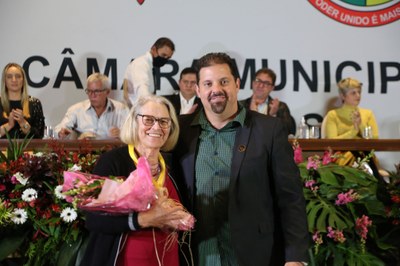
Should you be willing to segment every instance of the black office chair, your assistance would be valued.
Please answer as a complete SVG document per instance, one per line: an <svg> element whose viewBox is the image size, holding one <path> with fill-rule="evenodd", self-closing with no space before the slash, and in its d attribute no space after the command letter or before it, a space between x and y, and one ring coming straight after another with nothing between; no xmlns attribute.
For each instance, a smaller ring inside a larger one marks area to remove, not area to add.
<svg viewBox="0 0 400 266"><path fill-rule="evenodd" d="M309 127L314 126L320 126L323 120L323 116L319 115L321 114L314 113L311 113L304 115L305 121L306 123Z"/></svg>

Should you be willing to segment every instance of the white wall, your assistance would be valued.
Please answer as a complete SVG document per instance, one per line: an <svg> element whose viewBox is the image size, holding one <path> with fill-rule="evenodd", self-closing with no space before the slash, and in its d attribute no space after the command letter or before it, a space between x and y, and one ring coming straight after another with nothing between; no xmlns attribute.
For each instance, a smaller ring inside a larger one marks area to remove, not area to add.
<svg viewBox="0 0 400 266"><path fill-rule="evenodd" d="M400 97L400 21L377 27L356 27L337 22L321 13L307 1L211 0L196 1L184 0L146 0L142 6L135 0L106 1L102 0L71 1L37 0L4 0L0 5L0 31L2 36L0 44L0 66L12 61L23 64L34 56L46 59L50 65L44 66L37 61L30 65L29 75L36 84L45 77L51 79L47 85L39 88L30 88L30 94L39 98L43 104L47 124L55 125L61 120L68 106L87 97L71 80L62 82L60 88L54 88L54 83L64 60L70 58L78 73L81 83L85 86L87 58L96 58L102 73L107 60L115 59L117 63L117 84L120 89L126 65L131 59L145 53L159 36L168 36L175 42L176 52L173 57L181 69L192 64L193 60L211 51L226 51L236 59L241 74L246 60L255 59L257 69L261 67L261 60L266 58L270 67L276 70L279 84L281 80L280 62L285 60L287 67L287 83L283 89L272 94L288 104L296 120L306 113L317 113L324 115L327 102L337 95L336 83L336 70L341 63L351 61L362 68L358 71L351 67L344 68L343 77L352 76L364 82L362 107L373 109L379 123L381 138L400 138L400 109L397 104ZM299 89L295 92L293 68L294 62L298 62L312 78L311 65L314 60L317 65L318 86L316 92L312 92L302 76L299 80ZM387 93L381 93L381 74L380 65L390 63L395 66L387 68L387 73L396 80L387 83ZM399 153L381 153L380 157L383 164L389 168L400 161ZM160 94L172 93L172 87L166 79L162 79ZM239 98L250 96L249 76ZM122 92L118 90L113 93L114 98L122 99ZM62 54L63 48L70 48L75 54ZM329 64L330 70L325 75L324 64ZM163 67L161 72L170 72L172 67ZM375 89L373 93L367 92L372 83ZM330 82L325 84L324 77L330 77ZM72 75L68 69L63 76ZM398 0L386 4L400 4ZM332 2L319 0L319 4ZM369 74L370 65L374 68ZM400 8L396 16L400 17Z"/></svg>

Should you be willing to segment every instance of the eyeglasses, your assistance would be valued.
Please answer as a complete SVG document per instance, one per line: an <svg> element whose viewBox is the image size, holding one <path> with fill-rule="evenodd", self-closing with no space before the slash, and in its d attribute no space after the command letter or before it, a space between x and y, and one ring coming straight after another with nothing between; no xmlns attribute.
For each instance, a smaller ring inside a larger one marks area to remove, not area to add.
<svg viewBox="0 0 400 266"><path fill-rule="evenodd" d="M273 86L273 85L272 83L268 81L264 81L260 79L256 78L254 81L259 84L261 84L266 87Z"/></svg>
<svg viewBox="0 0 400 266"><path fill-rule="evenodd" d="M97 90L93 90L85 89L85 93L88 95L89 95L93 94L97 96L98 95L106 90L106 89Z"/></svg>
<svg viewBox="0 0 400 266"><path fill-rule="evenodd" d="M157 118L153 116L149 115L136 114L138 115L136 116L140 116L142 117L142 121L145 126L153 126L155 123L157 121L161 129L166 129L170 128L171 124L171 119L169 118Z"/></svg>

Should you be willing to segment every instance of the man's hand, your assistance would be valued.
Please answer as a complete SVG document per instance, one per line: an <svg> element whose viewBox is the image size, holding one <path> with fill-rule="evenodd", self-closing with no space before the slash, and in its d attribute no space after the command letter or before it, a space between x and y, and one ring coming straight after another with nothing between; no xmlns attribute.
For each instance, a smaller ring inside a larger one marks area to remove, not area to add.
<svg viewBox="0 0 400 266"><path fill-rule="evenodd" d="M109 134L108 132L109 137L114 138L119 138L120 133L120 129L116 127L113 127L109 129Z"/></svg>
<svg viewBox="0 0 400 266"><path fill-rule="evenodd" d="M280 102L278 98L275 98L270 101L269 102L269 115L272 116L276 116L278 111L279 106L279 102Z"/></svg>
<svg viewBox="0 0 400 266"><path fill-rule="evenodd" d="M62 128L59 132L58 135L60 139L63 139L67 137L72 131L72 130L66 128Z"/></svg>

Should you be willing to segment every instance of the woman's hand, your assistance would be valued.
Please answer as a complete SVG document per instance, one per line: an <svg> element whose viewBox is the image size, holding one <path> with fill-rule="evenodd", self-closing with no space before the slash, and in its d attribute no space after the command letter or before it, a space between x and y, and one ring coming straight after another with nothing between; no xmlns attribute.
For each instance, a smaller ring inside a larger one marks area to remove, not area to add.
<svg viewBox="0 0 400 266"><path fill-rule="evenodd" d="M28 122L24 119L23 113L21 109L12 109L11 113L10 114L10 119L12 116L14 120L18 122L18 123L21 127Z"/></svg>
<svg viewBox="0 0 400 266"><path fill-rule="evenodd" d="M182 205L178 204L171 204L172 199L169 199L168 196L160 195L157 200L153 201L151 208L146 211L138 213L138 222L140 226L144 228L149 227L154 227L162 229L170 228L171 229L178 229L179 221L186 217L187 213Z"/></svg>

